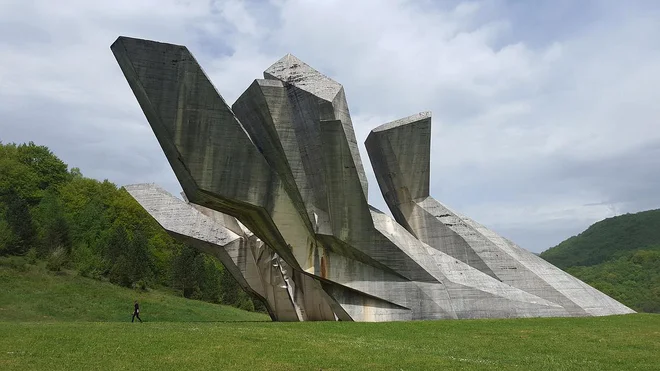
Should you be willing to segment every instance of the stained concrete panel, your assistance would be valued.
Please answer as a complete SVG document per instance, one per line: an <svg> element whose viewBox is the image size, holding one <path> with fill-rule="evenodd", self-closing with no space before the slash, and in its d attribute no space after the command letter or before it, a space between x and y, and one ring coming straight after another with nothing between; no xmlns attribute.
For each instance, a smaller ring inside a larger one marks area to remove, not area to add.
<svg viewBox="0 0 660 371"><path fill-rule="evenodd" d="M128 191L174 236L219 258L238 279L242 287L263 300L275 320L347 320L362 321L600 315L628 313L630 309L527 252L470 219L453 212L429 195L430 177L431 114L426 111L373 129L366 144L380 188L395 219L367 205L367 184L343 87L293 56L287 55L264 72L265 80L256 79L230 108L223 100L185 47L120 37L111 48L183 188L187 201L178 200L151 186L130 186Z"/></svg>

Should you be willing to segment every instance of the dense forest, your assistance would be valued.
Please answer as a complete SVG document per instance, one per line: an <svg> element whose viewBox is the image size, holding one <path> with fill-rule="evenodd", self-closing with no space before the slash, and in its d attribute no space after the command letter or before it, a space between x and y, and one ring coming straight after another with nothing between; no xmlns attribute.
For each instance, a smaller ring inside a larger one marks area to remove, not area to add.
<svg viewBox="0 0 660 371"><path fill-rule="evenodd" d="M31 262L41 262L51 271L74 270L83 276L109 281L117 285L143 290L154 288L166 288L188 298L232 305L246 310L264 310L263 306L245 294L219 262L171 238L141 207L127 192L107 180L101 181L84 177L78 168L70 168L47 148L31 142L27 144L0 144L0 256L24 256Z"/></svg>
<svg viewBox="0 0 660 371"><path fill-rule="evenodd" d="M660 313L660 210L652 210L633 214L628 214L606 219L596 223L577 236L572 237L542 253L541 257L632 308L639 311Z"/></svg>

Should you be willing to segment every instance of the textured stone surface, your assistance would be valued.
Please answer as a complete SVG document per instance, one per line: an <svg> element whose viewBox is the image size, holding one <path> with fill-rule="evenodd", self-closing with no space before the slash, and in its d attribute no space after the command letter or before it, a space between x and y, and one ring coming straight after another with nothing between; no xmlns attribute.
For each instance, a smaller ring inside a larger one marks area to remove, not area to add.
<svg viewBox="0 0 660 371"><path fill-rule="evenodd" d="M429 195L430 146L431 118L430 113L421 113L380 126L372 131L365 142L381 190L390 209L398 222L417 238L434 249L447 254L509 285L562 306L571 316L629 313L633 311L552 265L539 257L523 249L470 219L454 212Z"/></svg>
<svg viewBox="0 0 660 371"><path fill-rule="evenodd" d="M124 187L157 222L173 237L215 257L222 262L243 289L262 300L265 304L273 320L283 321L320 320L335 320L334 313L327 302L328 297L322 290L320 283L310 276L294 274L286 262L233 217L195 204L190 204L175 197L154 184L137 184ZM310 300L302 300L306 294ZM306 293L302 292L303 286L307 288Z"/></svg>
<svg viewBox="0 0 660 371"><path fill-rule="evenodd" d="M152 185L135 185L126 188L157 221L174 236L219 258L247 291L264 301L275 320L334 320L379 321L423 319L601 315L631 312L629 309L470 220L452 212L429 196L431 113L423 113L375 128L366 143L380 187L395 219L367 205L367 184L343 87L289 54L263 72L265 79L256 79L230 108L221 97L185 47L121 37L110 47L184 190L185 202Z"/></svg>

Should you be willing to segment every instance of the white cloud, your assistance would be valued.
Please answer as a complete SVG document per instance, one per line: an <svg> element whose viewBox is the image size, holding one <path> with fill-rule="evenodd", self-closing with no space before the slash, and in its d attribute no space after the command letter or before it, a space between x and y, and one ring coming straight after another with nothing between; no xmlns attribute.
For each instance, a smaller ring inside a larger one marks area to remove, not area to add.
<svg viewBox="0 0 660 371"><path fill-rule="evenodd" d="M658 94L660 77L660 16L651 3L626 6L612 2L600 2L595 9L573 3L540 3L538 12L555 9L546 15L561 19L567 25L527 24L535 7L520 13L520 4L497 0L444 3L441 9L433 1L331 1L275 0L267 4L250 1L69 1L66 6L48 0L0 3L0 141L36 141L47 145L72 166L80 166L85 174L121 183L158 181L174 192L178 185L108 47L119 34L188 45L228 102L232 102L260 73L288 51L345 85L358 139L362 143L371 127L418 111L433 110L432 193L437 199L537 251L550 246L599 219L617 212L660 207L660 196L648 191L659 185L658 160L646 159L645 153L656 153L660 142ZM370 174L370 199L377 207L384 208L375 179ZM364 164L369 168L365 150L361 148Z"/></svg>

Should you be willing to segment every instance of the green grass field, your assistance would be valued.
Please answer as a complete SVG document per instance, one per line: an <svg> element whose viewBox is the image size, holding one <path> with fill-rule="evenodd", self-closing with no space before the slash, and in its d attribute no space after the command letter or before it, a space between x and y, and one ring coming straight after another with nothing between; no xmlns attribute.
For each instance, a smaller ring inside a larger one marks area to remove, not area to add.
<svg viewBox="0 0 660 371"><path fill-rule="evenodd" d="M133 300L139 300L142 320L154 322L229 321L271 321L267 314L248 312L236 308L181 298L166 292L157 291L141 292L90 279L65 272L55 274L48 272L41 266L25 264L18 258L11 259L5 258L0 263L0 321L80 321L123 322L130 321L133 310Z"/></svg>
<svg viewBox="0 0 660 371"><path fill-rule="evenodd" d="M383 323L349 323L343 322L289 323L253 322L266 319L264 315L178 298L162 293L139 294L144 304L145 323L128 323L134 292L79 277L50 275L35 271L20 272L0 267L0 370L134 369L151 370L203 369L270 370L431 370L451 369L472 370L660 370L660 315L646 314L592 318L434 321ZM79 319L76 314L83 311L78 304L99 301Z"/></svg>

